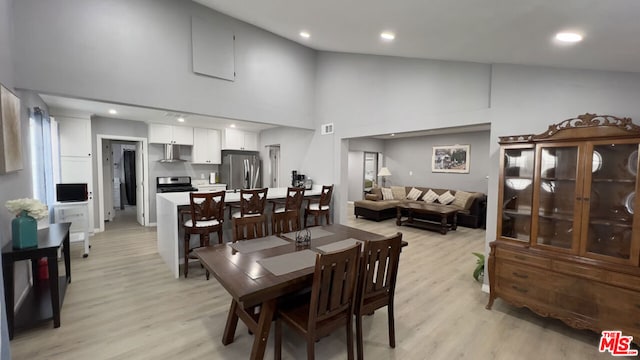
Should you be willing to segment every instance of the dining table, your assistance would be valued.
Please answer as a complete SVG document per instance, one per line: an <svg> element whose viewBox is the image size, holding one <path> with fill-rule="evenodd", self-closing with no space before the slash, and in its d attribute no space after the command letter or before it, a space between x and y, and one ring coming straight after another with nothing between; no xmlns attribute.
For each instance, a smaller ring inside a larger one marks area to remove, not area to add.
<svg viewBox="0 0 640 360"><path fill-rule="evenodd" d="M254 336L250 359L263 359L270 330L279 298L308 288L312 285L316 254L336 251L352 246L358 242L384 239L386 236L339 224L313 227L296 232L231 243L227 243L196 249L195 253L204 267L212 274L231 296L232 300L221 342L225 345L233 343L238 319L242 319ZM296 234L310 236L310 241L304 244L296 242ZM260 311L256 314L255 310L258 305Z"/></svg>

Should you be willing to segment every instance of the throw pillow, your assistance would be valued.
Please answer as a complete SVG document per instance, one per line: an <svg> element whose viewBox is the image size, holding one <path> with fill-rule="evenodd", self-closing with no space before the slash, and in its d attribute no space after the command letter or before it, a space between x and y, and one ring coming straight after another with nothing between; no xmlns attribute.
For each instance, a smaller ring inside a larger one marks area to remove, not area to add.
<svg viewBox="0 0 640 360"><path fill-rule="evenodd" d="M393 194L393 198L397 200L400 200L405 199L406 195L406 190L404 186L392 186L390 187Z"/></svg>
<svg viewBox="0 0 640 360"><path fill-rule="evenodd" d="M427 193L423 196L423 201L427 202L428 203L433 203L437 198L438 200L438 195L433 191L430 188Z"/></svg>
<svg viewBox="0 0 640 360"><path fill-rule="evenodd" d="M451 204L452 205L459 207L463 209L466 209L467 204L468 200L472 195L471 193L463 191L456 191L455 196L455 198Z"/></svg>
<svg viewBox="0 0 640 360"><path fill-rule="evenodd" d="M422 191L418 190L414 186L406 196L407 199L414 200L418 200L422 194Z"/></svg>
<svg viewBox="0 0 640 360"><path fill-rule="evenodd" d="M392 200L394 199L392 191L390 188L381 188L383 200Z"/></svg>
<svg viewBox="0 0 640 360"><path fill-rule="evenodd" d="M449 192L451 191L446 191L446 192L442 194L437 198L440 203L445 205L449 204L455 200L455 197Z"/></svg>
<svg viewBox="0 0 640 360"><path fill-rule="evenodd" d="M376 201L381 200L381 197L377 195L371 194L366 194L365 196L365 200L369 200Z"/></svg>

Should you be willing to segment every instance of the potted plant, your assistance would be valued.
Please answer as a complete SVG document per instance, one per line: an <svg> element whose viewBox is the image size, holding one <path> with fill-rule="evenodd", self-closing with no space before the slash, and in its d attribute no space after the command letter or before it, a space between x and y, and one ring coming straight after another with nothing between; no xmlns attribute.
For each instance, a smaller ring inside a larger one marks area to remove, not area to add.
<svg viewBox="0 0 640 360"><path fill-rule="evenodd" d="M477 261L476 263L477 265L473 273L473 276L476 281L481 281L481 278L485 277L484 276L485 256L485 255L481 253L473 252L472 254L476 256L477 257Z"/></svg>

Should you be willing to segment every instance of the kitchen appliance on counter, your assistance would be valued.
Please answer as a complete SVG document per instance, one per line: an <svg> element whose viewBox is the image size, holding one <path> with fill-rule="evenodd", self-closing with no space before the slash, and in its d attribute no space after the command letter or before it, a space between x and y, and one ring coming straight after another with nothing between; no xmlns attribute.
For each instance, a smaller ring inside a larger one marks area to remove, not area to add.
<svg viewBox="0 0 640 360"><path fill-rule="evenodd" d="M226 184L228 190L232 190L256 188L262 187L261 170L261 162L258 152L228 150L222 150L222 163L219 167L219 172L220 182Z"/></svg>
<svg viewBox="0 0 640 360"><path fill-rule="evenodd" d="M191 176L178 176L176 177L157 177L156 186L157 184L157 193L180 192L186 192L197 191L197 188L193 187L191 183Z"/></svg>
<svg viewBox="0 0 640 360"><path fill-rule="evenodd" d="M304 174L300 174L295 170L293 171L292 172L292 181L291 183L292 187L306 187L306 181L307 183L306 177Z"/></svg>

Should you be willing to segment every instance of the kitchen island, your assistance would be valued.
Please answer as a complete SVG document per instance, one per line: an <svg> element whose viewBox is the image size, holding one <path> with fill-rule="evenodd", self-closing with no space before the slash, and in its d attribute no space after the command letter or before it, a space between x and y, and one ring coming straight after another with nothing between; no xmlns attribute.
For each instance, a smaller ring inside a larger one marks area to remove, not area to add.
<svg viewBox="0 0 640 360"><path fill-rule="evenodd" d="M157 234L157 246L158 252L168 266L175 278L179 278L179 266L183 257L181 253L183 246L182 224L180 224L179 213L179 207L189 205L190 201L189 192L175 192L171 193L156 193ZM287 188L269 188L267 195L267 199L282 199L286 198ZM227 191L225 198L225 203L238 203L240 200L240 192ZM305 191L305 198L319 196L323 187L319 185L314 185L312 189ZM225 218L225 223L223 232L225 241L231 241L231 221ZM271 204L267 204L266 211L268 214L271 210Z"/></svg>

